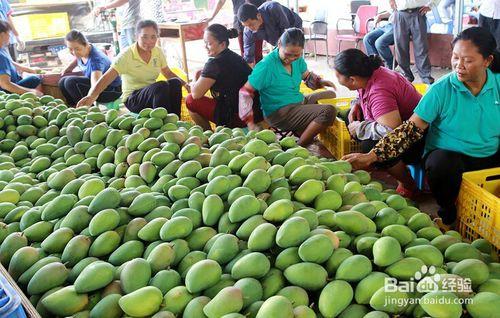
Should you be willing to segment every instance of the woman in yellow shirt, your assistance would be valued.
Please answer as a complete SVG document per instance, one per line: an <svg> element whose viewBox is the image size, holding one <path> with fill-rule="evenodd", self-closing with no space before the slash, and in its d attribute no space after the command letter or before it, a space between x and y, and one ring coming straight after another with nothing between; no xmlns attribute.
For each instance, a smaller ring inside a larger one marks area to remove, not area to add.
<svg viewBox="0 0 500 318"><path fill-rule="evenodd" d="M159 30L157 25L154 21L148 20L143 20L138 23L136 28L137 42L121 53L116 59L109 70L103 75L85 97L80 100L77 107L93 104L101 92L114 80L121 75L123 92L122 99L128 109L133 112L139 112L143 109L149 107L153 108L160 107L164 107L170 112L180 115L180 111L182 94L182 86L189 86L174 74L167 65L166 58L161 48L156 46L159 35ZM160 73L168 79L167 81L156 81Z"/></svg>

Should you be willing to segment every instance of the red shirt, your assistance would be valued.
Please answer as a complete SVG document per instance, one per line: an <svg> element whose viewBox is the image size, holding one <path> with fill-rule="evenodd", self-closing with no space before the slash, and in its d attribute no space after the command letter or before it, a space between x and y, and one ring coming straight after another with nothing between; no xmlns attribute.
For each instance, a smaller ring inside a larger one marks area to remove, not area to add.
<svg viewBox="0 0 500 318"><path fill-rule="evenodd" d="M364 120L375 121L381 116L398 109L403 121L408 120L413 113L413 111L419 102L422 96L418 93L413 85L400 74L381 66L379 69L375 70L368 82L366 88L358 90L359 98L364 116Z"/></svg>

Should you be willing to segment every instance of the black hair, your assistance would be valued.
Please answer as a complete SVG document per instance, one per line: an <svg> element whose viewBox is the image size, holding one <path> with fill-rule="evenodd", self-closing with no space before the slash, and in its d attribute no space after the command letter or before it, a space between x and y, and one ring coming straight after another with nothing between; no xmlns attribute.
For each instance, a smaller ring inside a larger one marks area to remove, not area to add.
<svg viewBox="0 0 500 318"><path fill-rule="evenodd" d="M341 52L335 57L334 62L334 67L336 71L343 75L348 77L353 76L359 76L364 78L368 78L372 76L373 72L380 67L384 65L380 57L376 55L369 56L360 50L356 49L348 49Z"/></svg>
<svg viewBox="0 0 500 318"><path fill-rule="evenodd" d="M11 28L10 24L5 21L1 20L0 21L0 33L9 32L10 32L12 28Z"/></svg>
<svg viewBox="0 0 500 318"><path fill-rule="evenodd" d="M151 20L140 20L136 25L136 31L137 35L142 29L150 27L154 29L158 35L159 32L159 28L158 25L155 21Z"/></svg>
<svg viewBox="0 0 500 318"><path fill-rule="evenodd" d="M486 60L491 54L494 58L492 62L489 67L493 73L500 73L500 53L497 47L497 43L495 37L486 29L482 27L472 27L467 29L466 29L456 36L452 43L453 47L459 40L466 41L471 41L477 48L479 52Z"/></svg>
<svg viewBox="0 0 500 318"><path fill-rule="evenodd" d="M239 21L243 23L250 19L255 20L257 19L258 10L256 6L252 4L246 3L245 2L238 10L237 16Z"/></svg>
<svg viewBox="0 0 500 318"><path fill-rule="evenodd" d="M206 31L211 33L212 36L220 43L225 42L229 47L229 39L238 37L238 32L235 28L228 29L224 26L220 24L212 24L206 28Z"/></svg>
<svg viewBox="0 0 500 318"><path fill-rule="evenodd" d="M88 45L89 42L88 41L85 35L81 32L75 29L73 29L65 36L65 40L69 42L76 42L84 46Z"/></svg>
<svg viewBox="0 0 500 318"><path fill-rule="evenodd" d="M304 34L302 30L298 28L287 28L281 36L279 40L279 43L284 47L289 45L298 46L304 48L305 42Z"/></svg>

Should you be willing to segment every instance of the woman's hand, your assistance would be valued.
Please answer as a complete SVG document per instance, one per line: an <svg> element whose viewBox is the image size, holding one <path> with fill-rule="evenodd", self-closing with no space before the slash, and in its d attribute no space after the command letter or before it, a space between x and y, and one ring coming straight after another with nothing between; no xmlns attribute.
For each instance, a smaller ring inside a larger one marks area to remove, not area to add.
<svg viewBox="0 0 500 318"><path fill-rule="evenodd" d="M322 87L330 87L334 89L335 90L337 89L334 83L328 80L324 80L322 79L320 84L321 84Z"/></svg>
<svg viewBox="0 0 500 318"><path fill-rule="evenodd" d="M361 111L361 107L359 103L359 102L353 105L350 112L349 111L348 119L349 123L351 123L355 121L360 121L361 119L362 112Z"/></svg>
<svg viewBox="0 0 500 318"><path fill-rule="evenodd" d="M76 107L90 106L95 102L95 98L94 98L91 96L87 96L83 98L77 103Z"/></svg>
<svg viewBox="0 0 500 318"><path fill-rule="evenodd" d="M371 150L370 152L365 154L361 153L354 153L346 155L342 157L342 160L345 160L351 163L352 167L357 170L360 169L366 169L372 164L377 161L377 156Z"/></svg>

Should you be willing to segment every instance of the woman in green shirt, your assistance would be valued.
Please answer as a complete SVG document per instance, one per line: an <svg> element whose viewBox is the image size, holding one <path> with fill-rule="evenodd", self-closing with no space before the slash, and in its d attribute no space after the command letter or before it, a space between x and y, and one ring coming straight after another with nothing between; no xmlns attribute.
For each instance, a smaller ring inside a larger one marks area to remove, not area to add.
<svg viewBox="0 0 500 318"><path fill-rule="evenodd" d="M452 67L454 71L436 82L421 100L410 119L387 135L368 154L351 154L344 157L357 169L365 168L375 162L381 162L400 157L427 133L425 151L423 160L428 181L432 193L440 207L438 222L446 228L454 227L456 218L455 202L460 188L462 173L499 166L500 162L500 53L496 49L496 40L490 32L480 26L464 30L453 42Z"/></svg>
<svg viewBox="0 0 500 318"><path fill-rule="evenodd" d="M266 120L271 126L287 131L291 131L300 136L298 144L302 146L310 144L315 136L332 124L336 114L335 108L330 105L320 105L316 104L318 100L336 97L335 92L330 90L318 92L304 97L300 91L300 85L303 79L310 88L315 89L327 86L336 89L332 82L322 79L308 70L303 54L305 40L302 30L295 28L286 29L278 42L278 47L257 64L249 77L244 89L251 94L255 91L259 91L262 110Z"/></svg>

